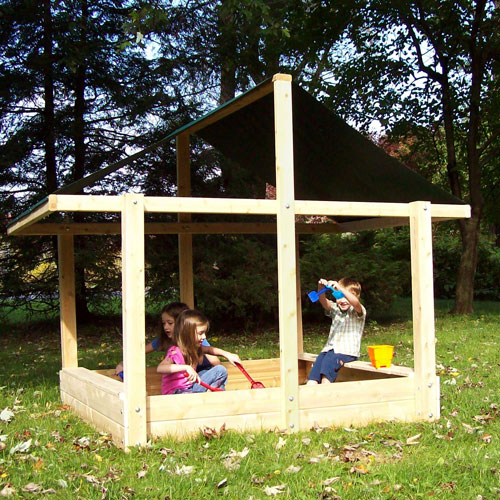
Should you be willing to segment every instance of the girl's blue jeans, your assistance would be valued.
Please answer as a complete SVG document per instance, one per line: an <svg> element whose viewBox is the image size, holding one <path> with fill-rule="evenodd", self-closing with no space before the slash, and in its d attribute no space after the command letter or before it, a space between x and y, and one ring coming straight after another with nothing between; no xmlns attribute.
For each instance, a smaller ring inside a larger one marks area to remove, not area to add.
<svg viewBox="0 0 500 500"><path fill-rule="evenodd" d="M198 374L203 382L213 387L218 388L224 388L226 381L227 383L228 374L227 369L222 365L216 365L209 369L198 372ZM209 390L202 386L197 383L195 383L189 392L197 393L201 392L205 392Z"/></svg>
<svg viewBox="0 0 500 500"><path fill-rule="evenodd" d="M335 382L339 371L343 364L358 359L357 357L349 355L334 352L334 349L326 352L321 352L317 357L312 367L307 380L314 380L320 383L323 375L331 382Z"/></svg>

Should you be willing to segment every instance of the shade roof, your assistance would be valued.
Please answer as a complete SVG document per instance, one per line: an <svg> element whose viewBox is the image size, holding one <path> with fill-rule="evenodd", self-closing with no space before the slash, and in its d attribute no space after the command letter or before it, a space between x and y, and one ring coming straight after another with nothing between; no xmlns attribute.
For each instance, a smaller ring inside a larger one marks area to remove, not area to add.
<svg viewBox="0 0 500 500"><path fill-rule="evenodd" d="M429 201L436 204L464 204L461 200L433 184L392 157L349 125L298 85L292 81L295 194L295 199L306 200L407 203L414 201ZM275 160L274 101L272 79L268 79L245 93L231 100L202 117L179 128L159 141L136 153L57 190L54 194L65 194L76 193L124 166L129 164L183 133L193 133L199 136L229 159L252 171L263 181L275 186ZM46 198L10 222L9 227L48 199Z"/></svg>
<svg viewBox="0 0 500 500"><path fill-rule="evenodd" d="M294 82L292 89L295 186L295 198L307 200L386 202L429 201L433 203L458 204L462 202L390 156L328 109ZM196 132L201 137L228 158L255 172L265 181L275 185L274 113L273 94L267 94L258 100Z"/></svg>

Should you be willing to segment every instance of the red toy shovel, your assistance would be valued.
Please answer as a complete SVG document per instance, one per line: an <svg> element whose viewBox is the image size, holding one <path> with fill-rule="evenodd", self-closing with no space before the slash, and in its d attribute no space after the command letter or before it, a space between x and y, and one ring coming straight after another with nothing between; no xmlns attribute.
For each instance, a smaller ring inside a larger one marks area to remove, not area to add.
<svg viewBox="0 0 500 500"><path fill-rule="evenodd" d="M254 389L265 388L264 384L261 382L253 380L253 379L246 371L240 363L236 362L235 363L235 364L250 382L251 384L251 389Z"/></svg>
<svg viewBox="0 0 500 500"><path fill-rule="evenodd" d="M197 383L208 390L215 392L224 392L224 389L220 388L213 387L207 384L200 380ZM190 375L186 372L184 372L184 375L186 378Z"/></svg>

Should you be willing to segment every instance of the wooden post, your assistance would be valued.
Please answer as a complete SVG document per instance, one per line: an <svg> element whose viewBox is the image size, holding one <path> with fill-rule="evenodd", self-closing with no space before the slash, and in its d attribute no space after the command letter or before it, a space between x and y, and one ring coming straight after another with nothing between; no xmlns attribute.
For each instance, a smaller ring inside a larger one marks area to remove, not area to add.
<svg viewBox="0 0 500 500"><path fill-rule="evenodd" d="M123 320L123 347L125 399L124 404L124 448L146 444L147 439L146 416L146 381L145 358L145 291L144 260L144 196L136 194L124 194L122 212L122 298Z"/></svg>
<svg viewBox="0 0 500 500"><path fill-rule="evenodd" d="M296 291L297 299L297 345L298 353L304 353L303 342L303 331L302 314L301 291L300 266L300 256L299 237L300 236L296 235L296 283L297 293Z"/></svg>
<svg viewBox="0 0 500 500"><path fill-rule="evenodd" d="M74 243L72 235L58 235L58 255L60 306L61 355L62 357L62 368L78 368L77 335L75 289L74 254Z"/></svg>
<svg viewBox="0 0 500 500"><path fill-rule="evenodd" d="M298 356L297 345L298 341L296 257L295 242L295 213L293 147L292 96L291 76L287 75L276 75L273 77L274 87L275 137L277 211L278 292L279 304L280 358L281 384L281 416L282 426L289 431L299 431L298 370Z"/></svg>
<svg viewBox="0 0 500 500"><path fill-rule="evenodd" d="M180 294L181 301L186 303L189 307L194 307L194 288L193 265L192 234L178 234L179 268ZM191 192L189 137L189 134L180 134L176 138L178 196L190 196ZM191 222L191 214L178 214L178 222Z"/></svg>
<svg viewBox="0 0 500 500"><path fill-rule="evenodd" d="M409 204L410 222L411 262L414 351L414 359L416 410L417 417L426 420L434 420L439 418L440 409L439 400L439 381L435 373L436 358L435 353L434 299L433 290L432 230L431 209L431 203L418 201Z"/></svg>

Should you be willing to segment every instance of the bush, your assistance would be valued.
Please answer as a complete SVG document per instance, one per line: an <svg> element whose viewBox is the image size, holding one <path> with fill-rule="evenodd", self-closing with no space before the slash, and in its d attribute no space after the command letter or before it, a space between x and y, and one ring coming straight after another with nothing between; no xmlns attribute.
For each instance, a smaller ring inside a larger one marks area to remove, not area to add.
<svg viewBox="0 0 500 500"><path fill-rule="evenodd" d="M394 260L378 242L375 233L364 232L359 234L325 235L314 236L308 241L303 242L303 255L301 259L301 286L305 293L317 289L317 280L321 278L338 280L342 277L350 277L360 282L362 286L362 301L371 317L389 310L394 299L402 293L404 279L402 278L408 270L405 262ZM307 295L303 300L303 307L307 318L312 308Z"/></svg>

